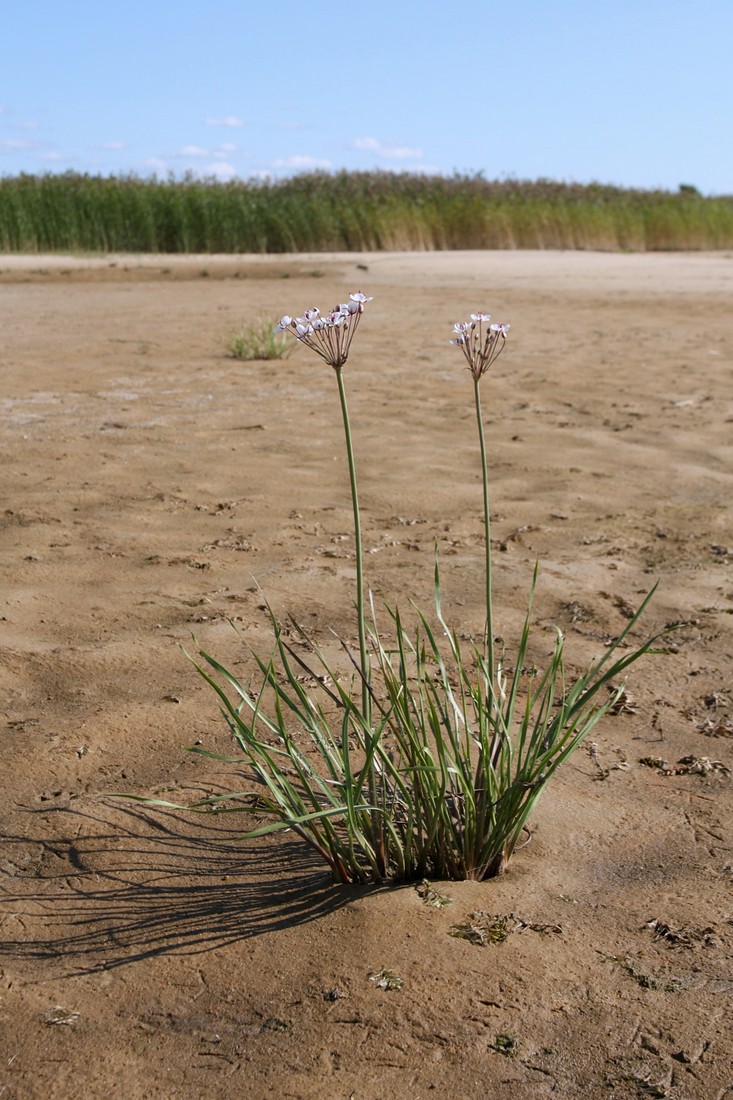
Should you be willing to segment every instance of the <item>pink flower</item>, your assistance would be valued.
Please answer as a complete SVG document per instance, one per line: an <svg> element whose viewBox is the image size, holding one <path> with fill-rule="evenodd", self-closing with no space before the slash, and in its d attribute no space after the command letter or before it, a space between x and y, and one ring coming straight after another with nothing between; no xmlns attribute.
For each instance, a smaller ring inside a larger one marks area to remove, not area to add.
<svg viewBox="0 0 733 1100"><path fill-rule="evenodd" d="M450 344L460 347L468 364L468 368L477 384L503 349L510 326L504 323L494 323L489 325L491 315L477 312L471 315L471 322L457 322L452 329L455 335Z"/></svg>
<svg viewBox="0 0 733 1100"><path fill-rule="evenodd" d="M363 311L364 306L369 302L373 300L373 297L365 295L360 291L350 294L350 302L357 306L360 312ZM350 311L354 312L350 305L349 307Z"/></svg>
<svg viewBox="0 0 733 1100"><path fill-rule="evenodd" d="M365 305L371 298L360 291L350 294L348 303L340 303L323 316L317 307L312 307L304 311L303 315L294 319L286 314L274 330L278 332L290 331L298 341L309 347L337 371L341 370L346 363L351 343Z"/></svg>

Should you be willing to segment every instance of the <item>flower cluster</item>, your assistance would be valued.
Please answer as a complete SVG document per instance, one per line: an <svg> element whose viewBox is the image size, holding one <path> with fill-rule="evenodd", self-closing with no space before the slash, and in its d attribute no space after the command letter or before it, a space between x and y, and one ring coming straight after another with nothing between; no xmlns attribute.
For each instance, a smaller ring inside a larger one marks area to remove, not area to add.
<svg viewBox="0 0 733 1100"><path fill-rule="evenodd" d="M502 323L490 323L490 315L483 313L473 313L470 322L459 322L454 325L454 338L449 342L461 348L468 363L468 368L477 383L503 349L510 325Z"/></svg>
<svg viewBox="0 0 733 1100"><path fill-rule="evenodd" d="M346 362L351 344L366 304L373 299L360 292L350 294L348 303L341 303L323 316L317 307L305 310L302 316L295 318L284 315L274 330L276 334L290 332L301 342L313 350L336 371L340 371Z"/></svg>

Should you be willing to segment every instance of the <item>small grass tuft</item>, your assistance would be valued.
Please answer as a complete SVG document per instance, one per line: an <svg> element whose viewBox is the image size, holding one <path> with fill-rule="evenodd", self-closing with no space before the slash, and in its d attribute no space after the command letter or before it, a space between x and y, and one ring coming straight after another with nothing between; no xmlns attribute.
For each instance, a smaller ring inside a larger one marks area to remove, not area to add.
<svg viewBox="0 0 733 1100"><path fill-rule="evenodd" d="M287 357L291 352L294 345L286 340L283 335L274 332L274 322L261 317L255 322L242 326L228 336L225 347L227 356L242 361L277 360Z"/></svg>

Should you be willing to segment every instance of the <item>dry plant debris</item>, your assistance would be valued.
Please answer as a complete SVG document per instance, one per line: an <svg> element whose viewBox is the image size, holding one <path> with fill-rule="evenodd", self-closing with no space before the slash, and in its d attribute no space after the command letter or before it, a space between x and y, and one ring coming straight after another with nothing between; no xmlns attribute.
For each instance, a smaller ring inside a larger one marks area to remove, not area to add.
<svg viewBox="0 0 733 1100"><path fill-rule="evenodd" d="M64 1025L74 1025L79 1018L80 1012L68 1012L61 1006L57 1005L42 1014L42 1020L47 1026Z"/></svg>
<svg viewBox="0 0 733 1100"><path fill-rule="evenodd" d="M634 616L635 610L629 602L622 595L616 595L605 592L599 593L603 598L611 600L613 606L617 608L624 618L631 620Z"/></svg>
<svg viewBox="0 0 733 1100"><path fill-rule="evenodd" d="M592 621L595 617L592 611L586 608L577 601L570 601L561 604L561 608L569 617L571 624L579 622L585 622Z"/></svg>
<svg viewBox="0 0 733 1100"><path fill-rule="evenodd" d="M720 761L712 761L706 757L697 757L691 754L680 758L674 766L662 758L648 756L640 758L639 763L644 766L656 769L658 773L666 776L689 775L693 774L700 775L707 775L713 773L719 773L725 776L730 776L730 769Z"/></svg>
<svg viewBox="0 0 733 1100"><path fill-rule="evenodd" d="M708 717L697 720L696 727L698 731L709 737L733 737L733 720L729 717L714 719Z"/></svg>
<svg viewBox="0 0 733 1100"><path fill-rule="evenodd" d="M515 913L493 916L482 909L471 913L465 922L453 926L449 932L452 937L463 939L478 946L503 943L512 932L528 930L546 934L562 934L562 927L558 924L538 922L525 919Z"/></svg>
<svg viewBox="0 0 733 1100"><path fill-rule="evenodd" d="M425 879L415 887L417 893L425 905L434 908L443 908L453 903L453 899L434 890L429 881Z"/></svg>
<svg viewBox="0 0 733 1100"><path fill-rule="evenodd" d="M517 1037L504 1034L497 1034L494 1041L491 1045L493 1050L507 1057L515 1057L519 1049L520 1041Z"/></svg>
<svg viewBox="0 0 733 1100"><path fill-rule="evenodd" d="M634 961L626 956L604 956L605 961L614 963L627 973L641 988L666 992L680 992L684 985L682 979L675 977L668 978L641 970Z"/></svg>
<svg viewBox="0 0 733 1100"><path fill-rule="evenodd" d="M561 925L549 922L528 921L513 912L511 916L518 926L520 931L527 929L538 933L547 934L554 934L561 935L563 930Z"/></svg>
<svg viewBox="0 0 733 1100"><path fill-rule="evenodd" d="M674 929L665 922L657 918L645 922L645 927L653 931L655 941L662 940L671 947L679 947L691 949L696 942L702 942L709 947L716 946L714 930L711 926L702 929L686 928Z"/></svg>
<svg viewBox="0 0 733 1100"><path fill-rule="evenodd" d="M614 715L624 714L622 713L634 714L638 712L639 708L633 695L624 687L618 692L618 685L612 684L608 684L607 689L611 695L618 693L618 696L610 709L610 713Z"/></svg>
<svg viewBox="0 0 733 1100"><path fill-rule="evenodd" d="M348 998L348 993L337 986L335 986L323 992L322 995L323 1000L329 1003L334 1003L340 1000Z"/></svg>
<svg viewBox="0 0 733 1100"><path fill-rule="evenodd" d="M484 946L488 944L498 944L504 942L512 930L509 926L510 916L491 916L483 910L478 910L471 913L466 922L453 926L449 932L450 936L463 939L478 946Z"/></svg>
<svg viewBox="0 0 733 1100"><path fill-rule="evenodd" d="M287 1032L293 1029L293 1020L285 1019L275 1016L271 1016L266 1019L262 1026L264 1030L276 1032Z"/></svg>
<svg viewBox="0 0 733 1100"><path fill-rule="evenodd" d="M370 981L374 982L377 988L387 991L400 991L403 987L405 981L391 970L383 967L378 973L370 975Z"/></svg>
<svg viewBox="0 0 733 1100"><path fill-rule="evenodd" d="M716 691L712 691L705 696L703 701L706 708L714 711L723 708L727 708L730 704L730 700L722 692Z"/></svg>
<svg viewBox="0 0 733 1100"><path fill-rule="evenodd" d="M665 1081L653 1082L651 1078L651 1073L645 1073L643 1074L635 1074L631 1076L630 1080L634 1082L641 1095L647 1097L656 1098L663 1100L670 1095L669 1086Z"/></svg>
<svg viewBox="0 0 733 1100"><path fill-rule="evenodd" d="M594 742L590 742L585 745L585 750L597 770L593 778L597 781L604 781L610 776L611 772L616 770L625 771L629 770L631 765L620 750L616 748L616 753L620 757L609 766L604 765L600 759L598 744Z"/></svg>

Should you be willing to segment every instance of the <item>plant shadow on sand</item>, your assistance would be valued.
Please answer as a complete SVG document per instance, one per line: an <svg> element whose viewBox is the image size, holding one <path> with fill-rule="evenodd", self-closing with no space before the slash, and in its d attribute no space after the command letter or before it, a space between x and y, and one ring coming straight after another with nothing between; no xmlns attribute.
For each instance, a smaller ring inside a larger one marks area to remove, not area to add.
<svg viewBox="0 0 733 1100"><path fill-rule="evenodd" d="M0 939L0 955L39 960L67 960L76 964L74 974L108 970L162 954L201 954L243 939L313 921L340 908L366 892L364 887L350 889L333 883L316 856L294 838L239 842L240 832L211 819L190 824L180 813L114 808L114 820L70 809L51 811L68 816L69 829L56 839L3 836L3 844L33 853L30 866L14 876L29 888L4 891L3 906L25 929L23 937Z"/></svg>

